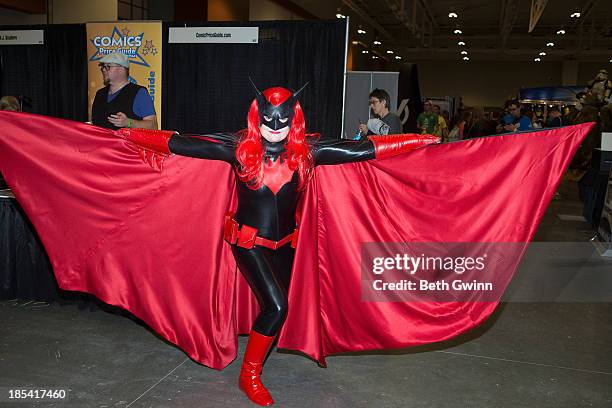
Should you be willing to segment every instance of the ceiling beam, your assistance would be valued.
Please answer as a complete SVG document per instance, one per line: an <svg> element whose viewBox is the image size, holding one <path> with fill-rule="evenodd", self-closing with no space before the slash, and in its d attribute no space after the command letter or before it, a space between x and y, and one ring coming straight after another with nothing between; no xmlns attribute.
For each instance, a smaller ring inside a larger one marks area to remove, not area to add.
<svg viewBox="0 0 612 408"><path fill-rule="evenodd" d="M285 8L295 14L305 19L318 19L321 18L311 13L294 2L290 0L270 0L273 2Z"/></svg>
<svg viewBox="0 0 612 408"><path fill-rule="evenodd" d="M429 7L428 1L424 0L418 0L422 9L423 9L425 15L433 27L437 29L438 25Z"/></svg>
<svg viewBox="0 0 612 408"><path fill-rule="evenodd" d="M518 5L516 0L502 0L502 5L500 15L499 28L502 41L502 48L506 46L507 39L512 31L518 15Z"/></svg>
<svg viewBox="0 0 612 408"><path fill-rule="evenodd" d="M409 29L412 35L416 37L416 33L423 40L425 33L425 25L420 26L417 22L417 14L419 11L417 8L417 0L413 0L412 5L412 13L409 14L406 9L405 0L385 0L386 5L401 25Z"/></svg>
<svg viewBox="0 0 612 408"><path fill-rule="evenodd" d="M591 13L593 9L597 4L599 0L589 0L580 11L581 14L580 18L576 19L571 26L572 28L576 28L579 24L582 24Z"/></svg>
<svg viewBox="0 0 612 408"><path fill-rule="evenodd" d="M395 41L394 36L389 33L383 26L378 23L366 12L358 5L356 0L342 0L343 4L346 6L356 14L366 23L372 27L380 34L390 41Z"/></svg>

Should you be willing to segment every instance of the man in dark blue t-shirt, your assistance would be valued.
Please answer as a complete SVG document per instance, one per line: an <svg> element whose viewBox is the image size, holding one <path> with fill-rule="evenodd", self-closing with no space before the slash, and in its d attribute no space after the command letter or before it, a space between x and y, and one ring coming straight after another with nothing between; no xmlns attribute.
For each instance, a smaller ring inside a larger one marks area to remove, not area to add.
<svg viewBox="0 0 612 408"><path fill-rule="evenodd" d="M105 56L100 61L100 66L105 86L96 93L92 107L92 123L97 126L109 128L114 130L125 127L130 128L137 128L158 129L157 118L153 102L146 88L129 82L129 58L122 53L116 52Z"/></svg>
<svg viewBox="0 0 612 408"><path fill-rule="evenodd" d="M511 132L530 130L532 129L532 124L530 119L526 116L521 114L521 104L517 101L512 101L508 103L508 110L513 119L511 124L499 125L498 128L498 132L504 133Z"/></svg>

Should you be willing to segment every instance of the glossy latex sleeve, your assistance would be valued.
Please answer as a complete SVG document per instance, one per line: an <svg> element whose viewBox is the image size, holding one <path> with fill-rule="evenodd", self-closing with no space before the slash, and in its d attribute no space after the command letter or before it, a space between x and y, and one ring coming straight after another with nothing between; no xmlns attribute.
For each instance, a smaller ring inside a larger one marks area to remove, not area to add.
<svg viewBox="0 0 612 408"><path fill-rule="evenodd" d="M169 150L174 154L203 159L220 160L231 163L235 160L236 138L233 134L220 133L218 134L196 135L174 135L169 141Z"/></svg>
<svg viewBox="0 0 612 408"><path fill-rule="evenodd" d="M312 151L315 165L328 165L364 161L375 158L375 151L373 143L368 139L356 141L344 140L320 141L313 144Z"/></svg>
<svg viewBox="0 0 612 408"><path fill-rule="evenodd" d="M405 134L394 134L396 135L371 136L364 140L355 141L345 140L324 141L313 144L313 156L315 161L315 165L321 165L338 164L352 162L358 162L373 159L380 159L397 155L434 143L439 143L439 138L429 135Z"/></svg>

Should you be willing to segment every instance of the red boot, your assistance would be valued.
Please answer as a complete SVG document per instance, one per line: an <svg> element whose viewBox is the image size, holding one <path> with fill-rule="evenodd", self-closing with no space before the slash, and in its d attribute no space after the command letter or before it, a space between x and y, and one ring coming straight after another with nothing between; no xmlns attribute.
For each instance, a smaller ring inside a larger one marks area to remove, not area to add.
<svg viewBox="0 0 612 408"><path fill-rule="evenodd" d="M253 402L261 406L269 406L275 402L261 382L260 375L265 358L273 343L275 336L265 336L253 330L251 330L241 369L239 380L239 387L247 396Z"/></svg>

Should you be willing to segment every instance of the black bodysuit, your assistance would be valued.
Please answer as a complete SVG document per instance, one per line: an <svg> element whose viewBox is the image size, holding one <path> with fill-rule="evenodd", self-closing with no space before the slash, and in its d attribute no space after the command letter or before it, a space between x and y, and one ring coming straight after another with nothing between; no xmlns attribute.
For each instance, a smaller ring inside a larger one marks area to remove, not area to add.
<svg viewBox="0 0 612 408"><path fill-rule="evenodd" d="M238 202L235 219L239 224L257 228L257 236L274 241L278 241L292 233L296 227L295 215L300 197L298 173L290 170L280 157L285 150L284 141L271 143L262 138L264 149L264 178L262 186L254 191L236 177ZM266 336L276 335L284 322L287 313L288 291L294 254L294 250L289 244L274 250L259 246L247 249L232 244L232 250L238 266L257 298L261 311L254 324L253 329ZM214 134L203 136L172 136L169 143L169 150L175 154L204 159L220 160L230 163L235 170L239 165L235 156L237 140L235 135L228 134ZM359 141L317 141L311 144L311 150L315 165L326 165L369 160L375 157L374 145L368 139Z"/></svg>

